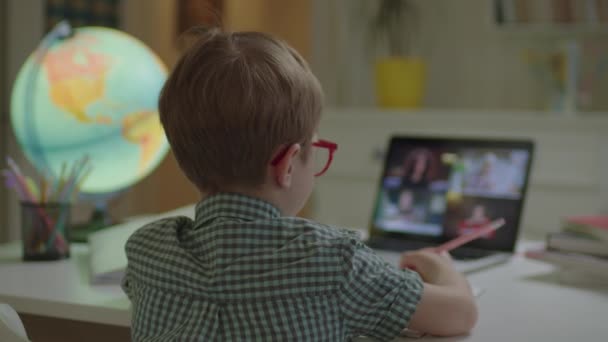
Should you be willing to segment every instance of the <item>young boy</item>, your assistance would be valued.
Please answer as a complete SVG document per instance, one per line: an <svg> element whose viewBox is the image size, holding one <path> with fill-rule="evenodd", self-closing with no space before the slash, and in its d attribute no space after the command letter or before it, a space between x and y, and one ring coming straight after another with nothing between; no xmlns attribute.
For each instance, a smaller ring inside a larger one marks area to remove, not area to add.
<svg viewBox="0 0 608 342"><path fill-rule="evenodd" d="M154 222L137 231L127 242L128 269L122 285L133 305L132 336L135 341L182 341L193 340L216 341L341 341L364 335L382 340L392 340L405 328L440 335L462 334L470 330L476 322L476 307L467 281L452 268L449 257L423 251L404 254L402 270L390 265L368 248L352 232L293 216L303 207L312 190L315 176L326 170L332 157L328 157L320 164L314 164L322 152L331 155L336 146L317 137L323 98L321 87L300 55L284 43L265 34L252 32L227 33L213 29L204 33L179 61L164 86L159 104L162 124L181 169L202 194L194 221L184 217L175 217Z"/></svg>

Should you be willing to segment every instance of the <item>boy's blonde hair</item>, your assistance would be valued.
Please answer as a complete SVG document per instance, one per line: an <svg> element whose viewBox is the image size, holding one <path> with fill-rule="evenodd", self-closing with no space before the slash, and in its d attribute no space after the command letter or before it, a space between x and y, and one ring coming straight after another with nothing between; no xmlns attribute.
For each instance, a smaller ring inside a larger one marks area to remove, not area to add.
<svg viewBox="0 0 608 342"><path fill-rule="evenodd" d="M301 56L285 43L266 34L255 32L238 32L230 33L214 28L203 32L193 45L178 62L163 88L159 102L160 117L166 134L180 167L189 179L202 191L210 192L219 191L232 186L256 186L264 183L268 163L280 148L295 143L303 144L305 153L310 147L310 141L319 122L322 108L323 96L319 83Z"/></svg>

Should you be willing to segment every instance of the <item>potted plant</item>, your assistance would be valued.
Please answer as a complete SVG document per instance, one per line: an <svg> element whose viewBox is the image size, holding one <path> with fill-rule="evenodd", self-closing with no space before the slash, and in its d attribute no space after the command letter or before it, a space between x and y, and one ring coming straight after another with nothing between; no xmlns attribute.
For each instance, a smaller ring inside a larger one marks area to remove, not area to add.
<svg viewBox="0 0 608 342"><path fill-rule="evenodd" d="M377 11L372 24L375 41L378 45L384 47L389 55L377 59L375 65L375 79L378 104L383 107L404 108L412 108L419 107L422 101L426 76L426 69L424 61L420 58L414 56L414 46L419 24L418 17L418 10L410 0L379 0Z"/></svg>

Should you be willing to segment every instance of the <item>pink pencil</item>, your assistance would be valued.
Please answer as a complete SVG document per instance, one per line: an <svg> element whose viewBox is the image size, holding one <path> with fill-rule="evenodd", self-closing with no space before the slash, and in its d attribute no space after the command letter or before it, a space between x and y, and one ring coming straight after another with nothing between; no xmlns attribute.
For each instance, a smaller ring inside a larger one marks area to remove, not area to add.
<svg viewBox="0 0 608 342"><path fill-rule="evenodd" d="M480 229L472 233L460 236L436 247L434 249L437 253L448 252L469 242L487 234L498 229L506 223L503 217L492 222Z"/></svg>

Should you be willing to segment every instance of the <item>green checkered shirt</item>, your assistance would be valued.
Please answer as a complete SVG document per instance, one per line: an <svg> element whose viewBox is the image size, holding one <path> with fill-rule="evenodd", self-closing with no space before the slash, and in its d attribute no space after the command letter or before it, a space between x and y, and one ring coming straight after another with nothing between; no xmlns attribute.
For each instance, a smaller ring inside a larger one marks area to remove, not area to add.
<svg viewBox="0 0 608 342"><path fill-rule="evenodd" d="M391 341L408 323L422 294L422 282L416 273L391 266L364 245L353 232L300 218L282 216L277 208L261 200L234 194L220 194L208 198L197 205L195 221L182 216L159 220L136 231L126 243L128 266L122 287L132 302L132 339L136 341L342 341L361 335Z"/></svg>

